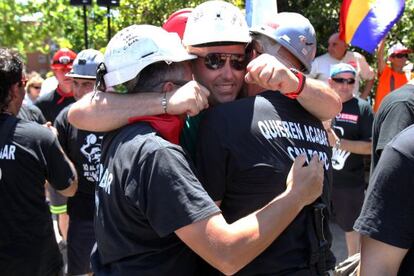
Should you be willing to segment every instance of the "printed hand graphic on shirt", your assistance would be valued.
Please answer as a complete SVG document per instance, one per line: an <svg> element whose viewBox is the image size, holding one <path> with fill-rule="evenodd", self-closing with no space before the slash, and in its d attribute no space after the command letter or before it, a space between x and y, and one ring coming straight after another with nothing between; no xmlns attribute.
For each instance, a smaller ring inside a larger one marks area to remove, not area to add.
<svg viewBox="0 0 414 276"><path fill-rule="evenodd" d="M338 170L342 170L345 164L347 158L348 158L350 154L351 153L344 150L338 149L334 147L333 149L332 156L332 165L333 169ZM343 137L344 133L344 129L343 128L338 126L334 126L334 128L338 130L340 132L340 136Z"/></svg>
<svg viewBox="0 0 414 276"><path fill-rule="evenodd" d="M83 164L83 169L85 178L92 182L98 181L99 177L99 169L101 153L101 143L103 136L98 136L98 137L94 134L89 134L85 139L85 141L80 150L84 156L85 156L89 163Z"/></svg>
<svg viewBox="0 0 414 276"><path fill-rule="evenodd" d="M338 170L342 170L344 166L346 161L350 154L350 152L344 150L333 148L332 157L331 162L332 160L332 165L333 169Z"/></svg>

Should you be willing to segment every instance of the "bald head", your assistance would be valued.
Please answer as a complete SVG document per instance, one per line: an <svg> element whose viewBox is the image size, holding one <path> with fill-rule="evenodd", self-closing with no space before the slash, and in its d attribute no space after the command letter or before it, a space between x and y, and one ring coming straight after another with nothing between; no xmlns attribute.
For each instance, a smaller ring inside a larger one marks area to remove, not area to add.
<svg viewBox="0 0 414 276"><path fill-rule="evenodd" d="M328 52L330 55L332 57L338 60L341 60L344 56L348 47L348 46L344 41L339 38L339 33L335 33L331 35L328 41Z"/></svg>

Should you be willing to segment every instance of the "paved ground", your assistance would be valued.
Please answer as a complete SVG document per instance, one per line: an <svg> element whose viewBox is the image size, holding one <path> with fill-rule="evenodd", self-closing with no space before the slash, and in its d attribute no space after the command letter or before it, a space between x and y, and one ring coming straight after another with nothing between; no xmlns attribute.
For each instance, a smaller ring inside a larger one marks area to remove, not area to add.
<svg viewBox="0 0 414 276"><path fill-rule="evenodd" d="M332 250L335 255L337 260L337 264L347 258L347 251L345 237L344 231L338 226L336 224L330 223L330 228L332 232L333 238Z"/></svg>

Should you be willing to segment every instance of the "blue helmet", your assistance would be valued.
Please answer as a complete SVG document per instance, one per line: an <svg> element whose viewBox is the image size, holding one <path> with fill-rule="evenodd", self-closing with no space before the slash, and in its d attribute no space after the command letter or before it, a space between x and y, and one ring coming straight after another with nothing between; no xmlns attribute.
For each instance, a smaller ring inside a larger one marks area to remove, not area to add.
<svg viewBox="0 0 414 276"><path fill-rule="evenodd" d="M283 12L278 14L269 22L263 25L251 28L250 32L254 34L262 34L274 40L285 48L297 58L307 68L305 73L309 73L311 69L311 65L316 53L316 46L317 46L315 30L309 20L300 14L288 12Z"/></svg>

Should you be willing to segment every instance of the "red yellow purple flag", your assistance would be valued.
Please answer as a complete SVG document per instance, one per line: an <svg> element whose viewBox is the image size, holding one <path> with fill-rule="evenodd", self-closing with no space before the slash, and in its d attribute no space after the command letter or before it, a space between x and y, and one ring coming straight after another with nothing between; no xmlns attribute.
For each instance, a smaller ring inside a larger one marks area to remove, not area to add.
<svg viewBox="0 0 414 276"><path fill-rule="evenodd" d="M340 38L349 44L362 48L368 52L373 53L379 43L387 34L392 27L400 18L404 12L405 4L405 0L343 0L340 12Z"/></svg>

